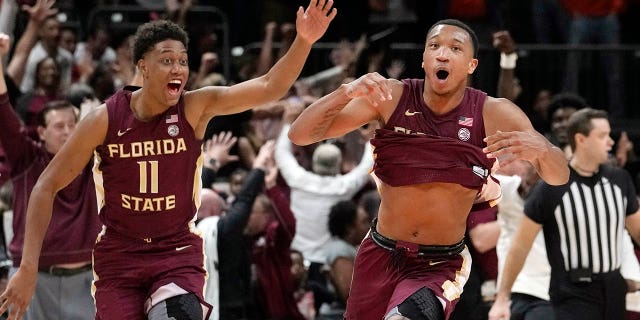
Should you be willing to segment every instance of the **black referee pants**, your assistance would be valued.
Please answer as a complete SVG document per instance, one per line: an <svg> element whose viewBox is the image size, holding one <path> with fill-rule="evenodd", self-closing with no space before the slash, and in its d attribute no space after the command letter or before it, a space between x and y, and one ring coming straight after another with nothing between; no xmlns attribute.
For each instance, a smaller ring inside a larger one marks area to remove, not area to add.
<svg viewBox="0 0 640 320"><path fill-rule="evenodd" d="M575 319L578 320L624 320L625 310L625 300L627 288L627 284L620 274L618 270L610 272L592 275L591 282L571 282L568 276L554 280L552 275L550 294L555 316L556 319L569 320Z"/></svg>

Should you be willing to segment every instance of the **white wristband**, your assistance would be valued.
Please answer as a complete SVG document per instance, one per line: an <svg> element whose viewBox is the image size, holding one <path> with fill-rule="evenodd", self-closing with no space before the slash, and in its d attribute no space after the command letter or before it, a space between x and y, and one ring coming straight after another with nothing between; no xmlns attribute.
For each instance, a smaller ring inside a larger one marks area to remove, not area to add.
<svg viewBox="0 0 640 320"><path fill-rule="evenodd" d="M514 52L509 54L501 53L500 63L500 67L503 69L515 69L516 65L516 62L518 57L516 52Z"/></svg>

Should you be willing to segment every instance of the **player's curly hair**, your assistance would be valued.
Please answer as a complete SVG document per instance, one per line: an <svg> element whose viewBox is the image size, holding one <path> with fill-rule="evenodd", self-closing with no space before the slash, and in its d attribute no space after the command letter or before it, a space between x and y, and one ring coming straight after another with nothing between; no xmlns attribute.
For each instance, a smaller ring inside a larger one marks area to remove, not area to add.
<svg viewBox="0 0 640 320"><path fill-rule="evenodd" d="M167 20L155 20L139 26L134 37L133 54L133 64L137 63L149 51L158 43L167 40L174 40L182 42L186 49L188 45L188 35L184 29L177 24Z"/></svg>

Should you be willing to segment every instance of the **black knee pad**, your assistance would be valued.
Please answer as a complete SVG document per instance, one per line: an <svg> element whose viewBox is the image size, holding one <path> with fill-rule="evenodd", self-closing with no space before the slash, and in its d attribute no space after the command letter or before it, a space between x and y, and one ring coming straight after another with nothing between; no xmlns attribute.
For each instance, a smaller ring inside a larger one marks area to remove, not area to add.
<svg viewBox="0 0 640 320"><path fill-rule="evenodd" d="M401 315L412 320L445 320L442 304L431 290L425 287L424 287L413 294L406 299L398 306L398 310Z"/></svg>
<svg viewBox="0 0 640 320"><path fill-rule="evenodd" d="M171 297L159 303L152 308L149 313L149 320L203 320L203 312L202 307L198 298L195 294L190 293Z"/></svg>

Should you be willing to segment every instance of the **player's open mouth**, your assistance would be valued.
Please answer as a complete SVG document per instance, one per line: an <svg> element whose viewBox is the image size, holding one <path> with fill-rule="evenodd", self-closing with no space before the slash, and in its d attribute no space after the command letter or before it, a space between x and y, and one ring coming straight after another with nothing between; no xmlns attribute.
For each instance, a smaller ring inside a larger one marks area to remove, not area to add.
<svg viewBox="0 0 640 320"><path fill-rule="evenodd" d="M436 73L436 77L440 80L446 80L449 74L449 72L444 70L438 70Z"/></svg>
<svg viewBox="0 0 640 320"><path fill-rule="evenodd" d="M168 91L169 89L170 94L175 95L176 95L179 93L182 83L182 81L178 80L171 80L167 85Z"/></svg>

